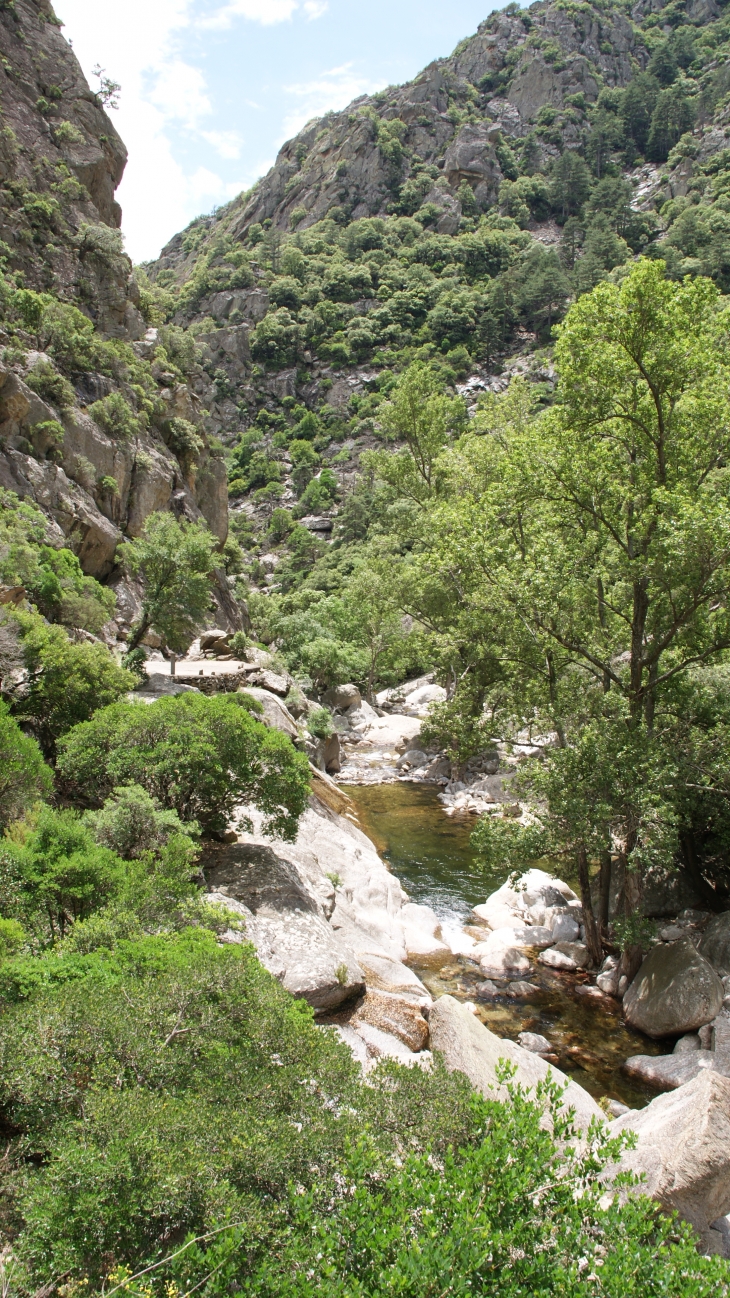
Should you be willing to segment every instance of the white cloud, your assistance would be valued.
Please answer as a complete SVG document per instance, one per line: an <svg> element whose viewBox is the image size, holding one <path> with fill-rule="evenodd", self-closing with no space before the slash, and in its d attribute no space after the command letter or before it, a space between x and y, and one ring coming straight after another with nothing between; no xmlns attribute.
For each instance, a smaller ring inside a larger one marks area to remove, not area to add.
<svg viewBox="0 0 730 1298"><path fill-rule="evenodd" d="M319 77L304 83L298 83L283 87L286 93L300 101L299 105L291 109L284 118L282 142L297 134L309 121L328 112L342 109L354 99L364 94L372 94L385 83L375 83L353 73L353 65L349 63L321 73Z"/></svg>
<svg viewBox="0 0 730 1298"><path fill-rule="evenodd" d="M200 131L201 137L214 148L221 158L228 160L234 160L240 157L242 144L241 138L236 131Z"/></svg>
<svg viewBox="0 0 730 1298"><path fill-rule="evenodd" d="M222 29L230 27L234 19L240 17L266 25L273 25L290 20L292 16L299 6L299 0L230 0L220 10L199 21L201 27Z"/></svg>
<svg viewBox="0 0 730 1298"><path fill-rule="evenodd" d="M328 0L305 0L303 8L306 16L309 21L315 20L323 16L328 11Z"/></svg>
<svg viewBox="0 0 730 1298"><path fill-rule="evenodd" d="M178 59L163 65L160 70L154 68L154 81L147 97L162 113L167 120L176 120L194 131L198 127L201 119L213 113L203 73Z"/></svg>

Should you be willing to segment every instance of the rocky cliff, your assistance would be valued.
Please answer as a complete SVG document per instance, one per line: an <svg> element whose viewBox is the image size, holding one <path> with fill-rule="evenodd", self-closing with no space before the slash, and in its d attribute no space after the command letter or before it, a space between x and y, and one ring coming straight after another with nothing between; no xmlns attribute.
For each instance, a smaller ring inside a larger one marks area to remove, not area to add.
<svg viewBox="0 0 730 1298"><path fill-rule="evenodd" d="M126 165L126 149L101 101L90 89L48 0L13 0L0 6L0 290L3 310L0 331L0 486L37 503L48 518L48 540L74 549L85 572L118 587L119 615L109 632L123 636L137 608L136 591L120 578L115 562L125 538L138 536L150 512L169 509L188 519L204 519L223 547L228 515L225 465L205 433L200 399L192 391L190 374L196 365L194 350L180 355L179 339L167 336L168 353L153 323L163 321L141 290L120 234L121 212L114 195ZM240 626L240 615L222 567L217 590L218 619L223 626Z"/></svg>

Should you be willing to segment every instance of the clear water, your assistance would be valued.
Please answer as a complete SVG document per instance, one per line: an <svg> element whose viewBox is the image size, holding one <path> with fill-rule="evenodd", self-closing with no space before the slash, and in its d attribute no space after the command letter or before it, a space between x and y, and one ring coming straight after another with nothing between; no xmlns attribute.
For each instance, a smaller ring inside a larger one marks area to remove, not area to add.
<svg viewBox="0 0 730 1298"><path fill-rule="evenodd" d="M645 1105L657 1092L625 1076L620 1066L629 1055L666 1053L667 1045L653 1041L623 1024L619 1003L606 996L597 1001L580 990L591 986L587 975L561 974L536 963L528 978L538 989L530 999L516 1001L504 995L486 1003L478 1001L478 990L483 978L476 963L460 955L437 971L419 968L417 972L434 996L447 993L476 1003L479 1018L499 1036L515 1040L520 1031L540 1032L552 1043L556 1065L597 1098L606 1095L636 1108ZM472 909L505 881L507 873L486 876L476 864L469 839L476 820L470 815L447 817L433 788L400 783L346 787L362 826L414 902L430 905L449 928L463 926Z"/></svg>

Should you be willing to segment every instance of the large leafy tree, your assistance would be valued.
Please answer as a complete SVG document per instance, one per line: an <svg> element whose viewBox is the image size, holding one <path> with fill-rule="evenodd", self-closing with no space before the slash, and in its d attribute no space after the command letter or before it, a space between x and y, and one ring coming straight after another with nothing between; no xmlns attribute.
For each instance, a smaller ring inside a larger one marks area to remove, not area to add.
<svg viewBox="0 0 730 1298"><path fill-rule="evenodd" d="M615 849L626 878L627 908L639 905L642 868L654 852L672 856L667 838L656 838L668 758L666 718L683 677L701 664L715 663L730 646L727 592L730 575L730 506L726 463L730 445L729 371L726 342L727 312L713 285L707 280L668 282L661 263L641 261L620 284L603 284L572 307L558 337L559 401L540 419L509 421L489 436L463 438L447 497L433 509L423 533L429 565L454 587L450 605L473 639L498 647L496 680L516 723L554 734L559 750L573 747L588 722L601 732L594 751L604 773L599 779L590 762L576 763L569 780L542 786L550 828L574 851L583 879L583 901L590 913L587 855Z"/></svg>
<svg viewBox="0 0 730 1298"><path fill-rule="evenodd" d="M296 752L286 736L261 724L250 714L258 705L244 695L220 695L210 698L191 692L151 704L121 703L99 710L90 721L77 727L62 740L57 771L66 788L80 801L99 806L118 786L136 784L185 821L197 820L208 833L224 830L236 805L251 802L264 813L266 830L293 840L309 794L309 769L306 757Z"/></svg>

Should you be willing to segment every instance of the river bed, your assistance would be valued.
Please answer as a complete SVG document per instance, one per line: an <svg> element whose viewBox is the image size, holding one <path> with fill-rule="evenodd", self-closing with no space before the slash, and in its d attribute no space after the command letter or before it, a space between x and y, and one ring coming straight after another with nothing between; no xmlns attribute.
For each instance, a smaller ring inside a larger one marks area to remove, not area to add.
<svg viewBox="0 0 730 1298"><path fill-rule="evenodd" d="M540 1032L553 1046L557 1066L597 1098L608 1096L635 1108L645 1106L657 1092L627 1077L620 1068L629 1055L666 1053L667 1047L624 1025L618 1002L608 997L597 998L587 974L562 974L536 963L528 979L540 988L531 999L515 1001L506 996L482 1003L476 997L483 978L476 963L465 956L456 956L438 970L415 967L419 975L434 996L448 993L463 1001L474 1001L479 1018L497 1035L514 1040L521 1031ZM359 823L414 902L430 905L441 920L443 934L460 931L468 921L471 910L504 882L509 872L487 875L476 865L469 838L476 822L472 815L446 817L434 787L399 783L345 787L357 811Z"/></svg>

